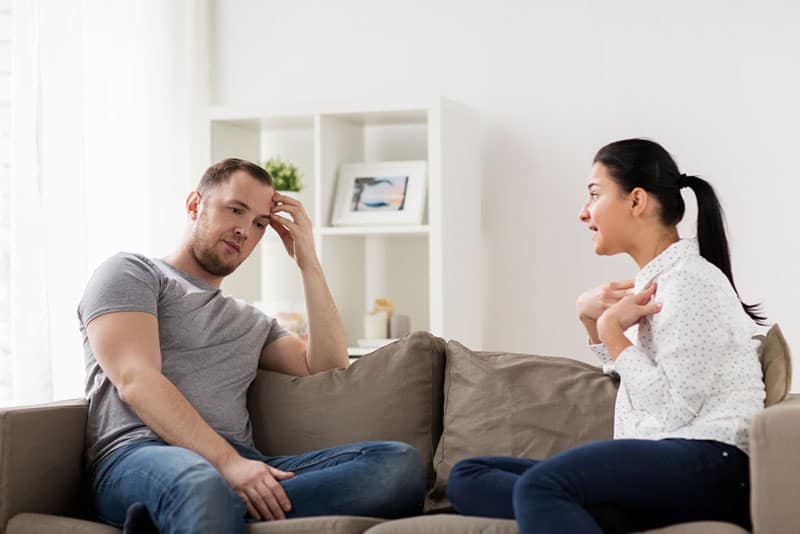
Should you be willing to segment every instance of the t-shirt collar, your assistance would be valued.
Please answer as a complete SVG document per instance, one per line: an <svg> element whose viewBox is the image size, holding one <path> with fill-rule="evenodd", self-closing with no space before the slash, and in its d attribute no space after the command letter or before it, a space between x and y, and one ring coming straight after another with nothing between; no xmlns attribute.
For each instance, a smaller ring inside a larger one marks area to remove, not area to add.
<svg viewBox="0 0 800 534"><path fill-rule="evenodd" d="M649 262L638 272L635 279L634 292L640 292L645 288L658 276L681 260L690 256L699 255L699 247L696 238L687 238L678 240Z"/></svg>

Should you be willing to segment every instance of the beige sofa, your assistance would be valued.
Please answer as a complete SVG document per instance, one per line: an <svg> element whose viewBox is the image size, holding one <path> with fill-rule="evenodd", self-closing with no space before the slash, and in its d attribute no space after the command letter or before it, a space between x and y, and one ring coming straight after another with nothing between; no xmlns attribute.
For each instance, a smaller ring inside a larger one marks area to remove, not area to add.
<svg viewBox="0 0 800 534"><path fill-rule="evenodd" d="M257 445L266 454L289 454L360 440L383 439L404 441L417 447L426 465L428 490L424 515L400 520L338 516L297 519L273 523L259 523L248 526L248 533L298 532L381 533L517 533L515 522L453 515L446 499L446 479L453 464L462 458L489 453L543 458L576 444L611 437L616 381L593 366L565 358L471 351L455 341L448 342L425 333L417 333L364 357L349 367L301 379L261 371L250 391L249 401ZM86 402L78 401L0 410L0 533L19 534L54 532L110 534L120 530L82 518L81 481ZM754 420L752 436L752 512L755 533L800 533L800 398L786 399L790 375L788 351L778 328L773 328L765 339L762 360L768 386L769 407ZM654 531L664 534L731 534L744 531L731 524L706 522L670 526Z"/></svg>

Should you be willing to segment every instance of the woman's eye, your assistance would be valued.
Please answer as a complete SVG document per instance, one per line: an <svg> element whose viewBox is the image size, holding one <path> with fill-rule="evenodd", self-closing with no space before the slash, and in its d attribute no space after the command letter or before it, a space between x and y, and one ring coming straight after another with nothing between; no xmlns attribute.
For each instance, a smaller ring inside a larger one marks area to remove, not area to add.
<svg viewBox="0 0 800 534"><path fill-rule="evenodd" d="M597 199L599 196L599 194L595 192L591 192L593 193L590 193L590 198L593 199Z"/></svg>

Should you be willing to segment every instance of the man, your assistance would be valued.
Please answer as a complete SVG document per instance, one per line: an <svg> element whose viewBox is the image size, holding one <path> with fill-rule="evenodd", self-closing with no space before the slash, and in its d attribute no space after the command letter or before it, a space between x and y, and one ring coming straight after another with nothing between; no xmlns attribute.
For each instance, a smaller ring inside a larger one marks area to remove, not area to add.
<svg viewBox="0 0 800 534"><path fill-rule="evenodd" d="M344 330L314 249L311 222L301 202L273 191L270 175L253 163L231 158L212 165L186 200L187 226L180 248L162 260L122 252L103 263L95 272L78 307L87 369L87 396L90 402L87 435L91 511L99 520L122 527L128 511L145 511L161 532L244 532L245 519L270 520L325 514L344 514L397 517L418 512L424 493L424 474L419 455L411 446L394 442L366 442L290 457L265 457L255 450L246 406L247 390L259 368L300 376L348 366ZM248 257L266 231L275 231L301 271L309 319L308 345L283 330L275 321L242 301L220 295L220 283Z"/></svg>

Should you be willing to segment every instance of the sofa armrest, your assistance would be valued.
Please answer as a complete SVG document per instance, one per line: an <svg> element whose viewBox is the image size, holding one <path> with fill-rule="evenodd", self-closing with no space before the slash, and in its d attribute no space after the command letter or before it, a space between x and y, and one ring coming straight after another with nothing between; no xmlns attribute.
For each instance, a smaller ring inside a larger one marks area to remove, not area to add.
<svg viewBox="0 0 800 534"><path fill-rule="evenodd" d="M81 511L81 480L83 463L84 435L88 406L86 400L73 400L43 405L0 409L0 534L4 532L8 520L18 513L35 512L63 515L74 515Z"/></svg>
<svg viewBox="0 0 800 534"><path fill-rule="evenodd" d="M800 500L800 457L798 446L800 442L800 396L794 395L788 399L766 409L754 418L750 436L751 462L750 466L752 491L751 496L751 507L754 533L787 534L800 532L800 514L796 511Z"/></svg>

